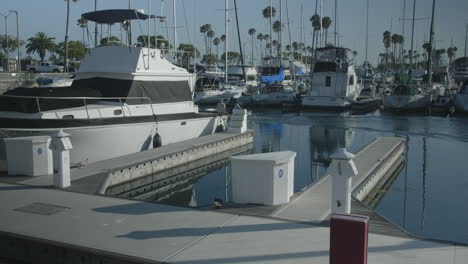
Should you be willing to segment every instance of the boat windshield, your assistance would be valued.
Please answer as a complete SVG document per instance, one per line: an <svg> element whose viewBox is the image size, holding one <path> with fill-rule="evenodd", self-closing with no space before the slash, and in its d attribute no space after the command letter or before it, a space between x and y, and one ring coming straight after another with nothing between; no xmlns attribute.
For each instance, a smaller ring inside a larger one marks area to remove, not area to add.
<svg viewBox="0 0 468 264"><path fill-rule="evenodd" d="M343 62L347 62L347 54L345 49L340 49L337 48L333 49L318 49L316 53L316 61L327 62L336 62L338 61Z"/></svg>

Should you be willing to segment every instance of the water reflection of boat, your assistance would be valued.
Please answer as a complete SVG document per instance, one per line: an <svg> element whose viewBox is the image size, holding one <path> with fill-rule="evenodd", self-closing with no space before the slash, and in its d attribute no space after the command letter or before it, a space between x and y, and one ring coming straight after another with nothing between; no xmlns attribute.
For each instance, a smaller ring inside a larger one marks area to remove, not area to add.
<svg viewBox="0 0 468 264"><path fill-rule="evenodd" d="M310 139L313 150L313 162L316 162L325 164L329 164L331 160L330 156L340 148L346 147L345 148L349 149L352 143L354 135L354 131L343 128L316 127L315 127L310 127Z"/></svg>

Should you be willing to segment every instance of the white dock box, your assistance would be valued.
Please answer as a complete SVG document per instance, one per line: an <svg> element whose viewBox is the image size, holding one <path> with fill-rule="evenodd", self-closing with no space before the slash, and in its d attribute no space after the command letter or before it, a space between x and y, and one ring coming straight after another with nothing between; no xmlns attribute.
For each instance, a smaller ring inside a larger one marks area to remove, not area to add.
<svg viewBox="0 0 468 264"><path fill-rule="evenodd" d="M277 152L236 156L231 157L232 175L232 182L233 202L238 203L248 203L268 205L276 205L288 203L294 192L294 159L297 153L290 151L285 151L281 152Z"/></svg>
<svg viewBox="0 0 468 264"><path fill-rule="evenodd" d="M30 137L22 137L4 138L7 158L8 170L8 175L18 175L35 176L53 174L53 167L52 150L49 148L51 140L50 136L34 136Z"/></svg>

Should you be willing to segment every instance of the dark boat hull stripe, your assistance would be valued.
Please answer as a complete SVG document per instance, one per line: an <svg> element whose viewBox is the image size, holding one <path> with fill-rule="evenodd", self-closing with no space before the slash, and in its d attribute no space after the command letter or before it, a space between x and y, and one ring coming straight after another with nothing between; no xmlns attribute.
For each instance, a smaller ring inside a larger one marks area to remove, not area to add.
<svg viewBox="0 0 468 264"><path fill-rule="evenodd" d="M172 121L205 118L210 118L216 115L203 115L195 113L181 113L179 114L171 114L152 116L119 117L115 118L89 119L31 119L9 118L0 118L0 129L4 128L13 129L27 129L60 128L80 127L101 126L110 125L127 124L140 123L155 122Z"/></svg>

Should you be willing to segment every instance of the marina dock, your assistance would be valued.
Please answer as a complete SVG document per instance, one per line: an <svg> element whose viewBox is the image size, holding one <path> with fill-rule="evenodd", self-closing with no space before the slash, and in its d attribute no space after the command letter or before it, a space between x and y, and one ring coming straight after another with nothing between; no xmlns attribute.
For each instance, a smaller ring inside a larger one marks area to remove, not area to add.
<svg viewBox="0 0 468 264"><path fill-rule="evenodd" d="M161 147L106 160L71 170L71 185L68 190L94 194L104 194L107 188L113 187L113 194L124 192L186 172L194 170L229 157L252 149L253 131L248 131L244 133L237 133L223 132L166 145ZM47 187L51 186L53 182L53 175L44 175L46 176L33 177L1 176L4 181L36 186Z"/></svg>
<svg viewBox="0 0 468 264"><path fill-rule="evenodd" d="M225 213L203 211L103 196L40 188L32 186L5 184L0 184L0 199L5 202L0 205L0 245L4 250L0 251L0 258L39 263L143 263L319 263L329 263L329 228L310 224ZM463 246L373 234L369 234L369 263L443 263L448 262L458 264L466 263L468 256L468 248Z"/></svg>

